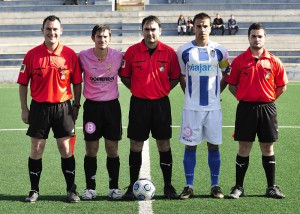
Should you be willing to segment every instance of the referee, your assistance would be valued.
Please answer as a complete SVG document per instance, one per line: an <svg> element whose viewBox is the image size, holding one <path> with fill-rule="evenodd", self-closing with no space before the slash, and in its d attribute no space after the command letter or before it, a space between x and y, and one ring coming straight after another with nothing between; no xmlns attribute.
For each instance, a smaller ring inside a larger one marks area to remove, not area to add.
<svg viewBox="0 0 300 214"><path fill-rule="evenodd" d="M22 64L17 82L19 83L19 92L21 107L21 116L24 123L29 124L27 135L31 137L31 150L28 162L28 166L31 189L28 196L24 201L33 203L37 201L39 196L39 183L42 170L42 157L50 129L51 128L57 141L57 145L61 156L61 166L67 186L67 200L70 202L79 202L80 200L76 192L75 175L75 160L70 147L70 138L74 133L74 122L77 118L80 106L81 86L82 78L77 57L74 51L59 42L62 31L61 20L57 17L52 15L45 18L41 30L45 39L44 43L32 49L26 54ZM30 81L30 91L32 99L29 110L27 103L28 85ZM73 84L74 98L74 103L72 108L71 102L72 96L71 82Z"/></svg>
<svg viewBox="0 0 300 214"><path fill-rule="evenodd" d="M130 175L130 184L127 191L122 198L126 200L133 200L134 198L132 190L132 186L139 176L139 172L141 167L143 142L148 139L150 131L152 133L152 137L156 139L157 147L159 151L160 159L160 166L163 174L164 182L164 194L167 199L175 199L179 197L171 183L172 171L172 155L170 145L170 138L172 137L171 122L171 111L170 102L168 96L169 92L178 84L180 75L180 66L175 51L170 47L160 42L159 39L162 30L160 20L155 16L148 16L142 20L142 31L144 39L141 42L129 47L124 56L122 68L120 74L121 79L125 86L130 89L132 94L130 104L129 121L127 137L130 139L130 153L129 157Z"/></svg>
<svg viewBox="0 0 300 214"><path fill-rule="evenodd" d="M248 30L248 39L250 46L247 50L233 60L231 67L231 71L226 77L226 81L229 85L230 92L236 97L239 102L236 113L236 118L234 136L234 140L239 142L239 149L236 158L236 183L231 192L228 198L236 199L244 196L244 189L243 185L245 175L249 165L249 157L256 135L257 135L262 155L262 163L267 180L266 197L281 199L285 197L281 192L279 188L275 183L275 164L274 143L278 138L278 133L277 112L275 102L286 89L286 85L288 81L285 69L279 58L267 51L264 47L266 36L266 31L262 24L258 23L253 23Z"/></svg>

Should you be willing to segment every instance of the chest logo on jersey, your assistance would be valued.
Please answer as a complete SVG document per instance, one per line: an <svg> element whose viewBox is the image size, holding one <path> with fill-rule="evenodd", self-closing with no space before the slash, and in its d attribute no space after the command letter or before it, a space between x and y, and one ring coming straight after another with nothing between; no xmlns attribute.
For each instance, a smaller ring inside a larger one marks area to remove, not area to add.
<svg viewBox="0 0 300 214"><path fill-rule="evenodd" d="M159 67L160 72L164 72L165 70L165 65L164 64L160 64L160 69Z"/></svg>
<svg viewBox="0 0 300 214"><path fill-rule="evenodd" d="M107 72L111 72L112 70L112 64L108 64L106 70Z"/></svg>
<svg viewBox="0 0 300 214"><path fill-rule="evenodd" d="M67 75L68 70L62 67L60 67L59 70L60 76L62 81L63 80L66 78L66 73Z"/></svg>
<svg viewBox="0 0 300 214"><path fill-rule="evenodd" d="M213 76L217 75L217 71L214 66L210 65L211 64L192 63L188 63L187 66L187 71L188 71L190 75L203 76Z"/></svg>
<svg viewBox="0 0 300 214"><path fill-rule="evenodd" d="M270 72L267 72L265 76L266 81L267 80L270 79L270 74L271 76Z"/></svg>
<svg viewBox="0 0 300 214"><path fill-rule="evenodd" d="M113 82L115 80L114 76L110 77L90 77L90 81L94 84L107 84Z"/></svg>
<svg viewBox="0 0 300 214"><path fill-rule="evenodd" d="M212 58L215 58L216 53L215 50L211 50L210 54Z"/></svg>

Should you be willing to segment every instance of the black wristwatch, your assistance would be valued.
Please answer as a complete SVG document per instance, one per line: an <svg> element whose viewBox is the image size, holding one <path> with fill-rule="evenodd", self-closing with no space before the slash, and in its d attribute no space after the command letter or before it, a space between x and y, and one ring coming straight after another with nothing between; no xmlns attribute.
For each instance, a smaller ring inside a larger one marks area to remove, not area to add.
<svg viewBox="0 0 300 214"><path fill-rule="evenodd" d="M74 100L72 103L72 106L77 108L80 109L81 105L79 104L75 104Z"/></svg>

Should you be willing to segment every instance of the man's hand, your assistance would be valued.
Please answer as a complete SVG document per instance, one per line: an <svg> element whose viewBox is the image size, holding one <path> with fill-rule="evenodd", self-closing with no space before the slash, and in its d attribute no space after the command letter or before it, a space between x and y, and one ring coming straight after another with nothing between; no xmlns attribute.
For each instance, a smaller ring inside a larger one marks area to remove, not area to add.
<svg viewBox="0 0 300 214"><path fill-rule="evenodd" d="M21 113L21 116L22 120L25 124L29 124L29 119L28 121L29 115L29 109L27 108L28 109L23 109Z"/></svg>
<svg viewBox="0 0 300 214"><path fill-rule="evenodd" d="M76 121L78 117L79 110L81 106L80 104L75 104L73 101L72 108L72 116L74 121Z"/></svg>
<svg viewBox="0 0 300 214"><path fill-rule="evenodd" d="M72 116L74 121L76 121L78 117L79 109L80 108L74 107L72 109Z"/></svg>

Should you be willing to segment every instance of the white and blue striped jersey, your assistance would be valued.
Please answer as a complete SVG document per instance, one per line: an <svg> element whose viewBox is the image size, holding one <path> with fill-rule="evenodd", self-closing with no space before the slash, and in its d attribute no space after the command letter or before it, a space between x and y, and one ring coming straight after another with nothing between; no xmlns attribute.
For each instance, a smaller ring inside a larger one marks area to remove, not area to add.
<svg viewBox="0 0 300 214"><path fill-rule="evenodd" d="M229 65L228 54L227 50L223 48L220 44L210 41L207 46L201 47L196 45L194 40L179 47L177 54L179 61L181 69L181 73L186 76L186 83L185 94L184 109L190 110L201 111L205 111L216 110L221 108L220 97L220 80L222 73Z"/></svg>

